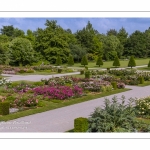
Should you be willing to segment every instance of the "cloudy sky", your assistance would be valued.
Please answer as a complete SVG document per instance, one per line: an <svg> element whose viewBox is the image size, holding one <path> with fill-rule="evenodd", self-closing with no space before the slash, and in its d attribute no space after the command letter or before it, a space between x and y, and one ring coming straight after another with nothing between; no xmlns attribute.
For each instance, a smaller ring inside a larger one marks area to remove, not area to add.
<svg viewBox="0 0 150 150"><path fill-rule="evenodd" d="M0 18L0 28L2 28L2 26L12 25L16 28L18 28L25 31L26 33L27 29L29 29L33 31L35 31L38 27L43 28L45 28L45 25L44 25L47 19L50 20L57 20L57 23L62 27L65 29L71 28L69 29L71 29L73 33L81 29L86 26L87 22L90 21L95 29L99 31L100 33L104 33L104 34L110 29L116 29L118 32L121 27L124 27L129 34L133 33L136 30L144 31L150 27L150 18Z"/></svg>

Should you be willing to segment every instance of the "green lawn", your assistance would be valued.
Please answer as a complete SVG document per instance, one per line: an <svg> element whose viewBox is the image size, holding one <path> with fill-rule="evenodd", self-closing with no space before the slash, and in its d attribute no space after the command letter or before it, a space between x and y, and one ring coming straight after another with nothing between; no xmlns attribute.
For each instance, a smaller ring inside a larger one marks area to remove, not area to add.
<svg viewBox="0 0 150 150"><path fill-rule="evenodd" d="M113 67L114 68L112 64L113 64L113 61L105 61L107 62L102 62L104 63L103 66L100 67L96 66L96 62L89 62L88 67L91 68L98 68L96 69L100 68L98 69L105 68L109 68ZM149 58L145 59L135 59L136 65L138 66L143 65L147 65L149 61ZM125 61L121 60L120 62L121 66L119 67L127 67L128 65L128 60L123 60ZM74 66L71 67L76 68L84 68L84 66L81 66L81 63L75 63Z"/></svg>
<svg viewBox="0 0 150 150"><path fill-rule="evenodd" d="M83 102L91 100L98 98L104 97L110 95L112 95L118 93L124 92L129 90L131 89L119 89L109 92L105 92L98 94L88 94L85 96L78 98L67 100L58 100L44 101L44 100L42 101L44 105L43 107L39 107L34 109L31 109L27 110L14 113L4 116L0 116L0 121L6 121L22 117L38 113L44 112L50 110L52 110L58 108L67 106Z"/></svg>
<svg viewBox="0 0 150 150"><path fill-rule="evenodd" d="M141 67L137 69L139 70L143 71L141 70L146 71L150 71L150 68L148 67Z"/></svg>

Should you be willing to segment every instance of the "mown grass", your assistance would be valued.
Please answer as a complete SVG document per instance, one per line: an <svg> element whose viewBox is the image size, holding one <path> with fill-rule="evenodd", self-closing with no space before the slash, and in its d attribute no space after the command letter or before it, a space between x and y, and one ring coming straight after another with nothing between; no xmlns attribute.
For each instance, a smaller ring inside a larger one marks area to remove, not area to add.
<svg viewBox="0 0 150 150"><path fill-rule="evenodd" d="M4 116L0 116L0 121L6 121L11 120L22 117L35 114L38 113L44 112L46 111L55 109L71 105L87 101L96 99L97 98L105 97L106 96L115 94L123 92L130 90L131 89L118 89L113 91L107 92L96 94L88 94L85 96L78 98L67 100L62 100L64 101L59 100L45 101L44 100L42 101L44 105L43 107L39 107L34 109L31 109L27 110L14 113Z"/></svg>

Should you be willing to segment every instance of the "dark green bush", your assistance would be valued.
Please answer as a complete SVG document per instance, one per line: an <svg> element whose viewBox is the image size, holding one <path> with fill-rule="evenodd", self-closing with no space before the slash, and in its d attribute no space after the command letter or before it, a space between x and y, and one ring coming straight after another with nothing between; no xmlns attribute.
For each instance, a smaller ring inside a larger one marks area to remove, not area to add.
<svg viewBox="0 0 150 150"><path fill-rule="evenodd" d="M144 78L142 76L138 78L139 82L139 84L143 84L144 82Z"/></svg>
<svg viewBox="0 0 150 150"><path fill-rule="evenodd" d="M88 119L86 118L79 117L81 118L76 118L74 121L74 132L86 132L88 129Z"/></svg>
<svg viewBox="0 0 150 150"><path fill-rule="evenodd" d="M86 72L85 70L85 78L90 78L91 73L90 72L88 69Z"/></svg>
<svg viewBox="0 0 150 150"><path fill-rule="evenodd" d="M149 59L148 67L150 67L150 61Z"/></svg>
<svg viewBox="0 0 150 150"><path fill-rule="evenodd" d="M9 110L10 106L9 102L0 102L0 115L8 115L9 114Z"/></svg>
<svg viewBox="0 0 150 150"><path fill-rule="evenodd" d="M114 89L117 89L117 82L111 82L111 86L112 85Z"/></svg>
<svg viewBox="0 0 150 150"><path fill-rule="evenodd" d="M84 70L80 70L80 73L81 75L84 74Z"/></svg>
<svg viewBox="0 0 150 150"><path fill-rule="evenodd" d="M107 68L107 71L110 71L110 68Z"/></svg>
<svg viewBox="0 0 150 150"><path fill-rule="evenodd" d="M44 84L44 82L38 81L36 82L34 82L33 85L38 86L43 86Z"/></svg>
<svg viewBox="0 0 150 150"><path fill-rule="evenodd" d="M19 73L25 73L27 71L23 70L20 70Z"/></svg>
<svg viewBox="0 0 150 150"><path fill-rule="evenodd" d="M34 70L27 70L26 73L34 73Z"/></svg>
<svg viewBox="0 0 150 150"><path fill-rule="evenodd" d="M60 68L58 68L58 73L61 73L62 71L62 69Z"/></svg>

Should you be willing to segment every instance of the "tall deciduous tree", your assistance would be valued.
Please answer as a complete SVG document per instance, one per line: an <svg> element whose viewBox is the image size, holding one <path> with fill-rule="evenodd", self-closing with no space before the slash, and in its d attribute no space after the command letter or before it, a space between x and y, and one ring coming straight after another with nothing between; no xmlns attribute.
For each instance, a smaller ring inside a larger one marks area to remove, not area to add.
<svg viewBox="0 0 150 150"><path fill-rule="evenodd" d="M9 46L10 60L11 58L10 64L15 65L24 65L31 64L34 60L35 59L34 56L34 51L30 42L30 41L24 38L16 38L10 42Z"/></svg>
<svg viewBox="0 0 150 150"><path fill-rule="evenodd" d="M107 31L107 36L111 36L112 35L117 36L117 31L115 29L111 29Z"/></svg>
<svg viewBox="0 0 150 150"><path fill-rule="evenodd" d="M68 43L69 39L68 34L70 34L71 33L67 33L63 28L58 25L57 26L57 21L51 21L47 20L45 24L46 28L44 29L38 29L35 33L36 40L35 47L36 51L41 53L45 58L47 60L51 63L55 63L57 58L57 55L60 55L62 59L62 62L67 62L69 54L70 54L69 44Z"/></svg>

